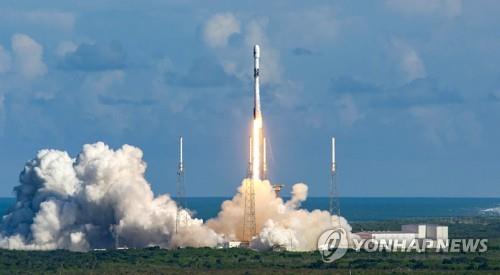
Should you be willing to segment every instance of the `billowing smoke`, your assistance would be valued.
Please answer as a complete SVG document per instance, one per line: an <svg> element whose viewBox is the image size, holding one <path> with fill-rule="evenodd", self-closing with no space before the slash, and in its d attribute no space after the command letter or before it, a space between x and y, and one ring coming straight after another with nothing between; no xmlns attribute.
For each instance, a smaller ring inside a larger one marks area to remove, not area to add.
<svg viewBox="0 0 500 275"><path fill-rule="evenodd" d="M38 153L37 157L27 163L20 176L20 184L15 189L17 201L13 210L3 217L0 229L0 247L15 249L54 249L58 248L83 251L93 248L111 248L118 242L120 246L133 247L143 247L153 245L164 247L189 246L215 246L222 241L220 236L210 229L204 226L202 220L194 219L185 211L187 225L179 234L175 234L177 205L167 194L155 198L149 184L144 177L146 165L142 159L142 150L126 145L115 151L100 142L92 145L85 145L75 160L65 152L54 150L43 150Z"/></svg>
<svg viewBox="0 0 500 275"><path fill-rule="evenodd" d="M97 248L157 246L166 248L185 247L215 247L229 240L242 239L244 207L244 186L251 180L245 179L233 198L224 202L218 216L204 223L201 219L192 218L189 210L180 210L185 222L176 233L176 218L178 206L168 195L155 196L144 176L146 165L142 158L142 150L126 144L117 150L113 150L103 143L85 145L77 158L71 158L66 152L55 150L41 150L33 160L27 162L20 176L20 183L15 189L17 200L12 210L0 222L0 247L12 249L28 249L32 250L63 249L82 251ZM285 201L276 196L270 181L255 181L256 221L258 235L251 241L251 247L262 250L278 246L291 250L302 251L315 250L318 236L326 229L339 224L350 233L350 228L345 219L330 215L327 211L316 210L310 211L300 209L300 204L307 199L307 186L301 183L293 185L292 199Z"/></svg>
<svg viewBox="0 0 500 275"><path fill-rule="evenodd" d="M500 206L495 207L481 210L480 212L483 214L492 215L500 215Z"/></svg>
<svg viewBox="0 0 500 275"><path fill-rule="evenodd" d="M274 189L269 181L255 181L255 203L256 223L258 235L251 242L251 247L260 250L270 249L274 247L279 247L295 251L307 251L316 250L317 240L320 234L327 229L336 226L342 226L346 231L350 232L351 228L344 218L330 215L327 211L316 210L310 211L299 209L301 202L305 201L307 197L308 187L302 183L295 184L292 189L292 198L286 202L276 196ZM243 231L244 199L244 186L249 183L250 179L245 179L239 189L238 193L234 198L223 203L221 211L216 218L207 221L207 226L219 233L223 233L227 239L238 240L242 238Z"/></svg>

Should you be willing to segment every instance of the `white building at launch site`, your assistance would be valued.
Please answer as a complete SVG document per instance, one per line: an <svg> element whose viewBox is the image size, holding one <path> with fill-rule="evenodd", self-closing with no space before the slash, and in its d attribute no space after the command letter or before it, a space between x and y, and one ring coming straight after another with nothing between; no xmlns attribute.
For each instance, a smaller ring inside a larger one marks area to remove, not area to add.
<svg viewBox="0 0 500 275"><path fill-rule="evenodd" d="M407 224L401 226L401 231L366 231L354 233L362 239L385 240L393 240L410 242L414 240L418 240L420 242L427 241L430 245L430 247L434 247L438 241L442 241L447 243L448 239L448 226L439 225L433 224Z"/></svg>

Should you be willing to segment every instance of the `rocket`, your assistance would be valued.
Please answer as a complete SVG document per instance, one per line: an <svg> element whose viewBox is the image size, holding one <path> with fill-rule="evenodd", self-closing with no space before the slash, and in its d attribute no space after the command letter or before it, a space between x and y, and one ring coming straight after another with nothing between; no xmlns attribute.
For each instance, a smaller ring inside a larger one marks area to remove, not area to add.
<svg viewBox="0 0 500 275"><path fill-rule="evenodd" d="M260 98L259 77L259 65L260 53L260 49L259 45L255 45L253 53L254 53L254 119L258 118L256 117L261 117Z"/></svg>
<svg viewBox="0 0 500 275"><path fill-rule="evenodd" d="M254 69L253 73L254 77L254 99L253 118L252 133L250 139L248 178L255 180L262 180L267 179L266 143L266 139L264 135L263 126L263 120L261 110L260 97L259 76L260 72L259 69L260 49L259 45L255 45L253 50L254 64Z"/></svg>

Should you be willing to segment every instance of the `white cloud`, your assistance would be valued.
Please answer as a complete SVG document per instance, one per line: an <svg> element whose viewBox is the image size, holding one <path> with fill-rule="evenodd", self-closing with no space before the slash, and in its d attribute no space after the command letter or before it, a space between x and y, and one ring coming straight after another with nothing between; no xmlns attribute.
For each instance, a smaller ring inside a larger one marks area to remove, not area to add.
<svg viewBox="0 0 500 275"><path fill-rule="evenodd" d="M337 34L339 29L339 22L336 17L333 8L328 6L325 7L321 6L306 10L293 11L285 14L283 19L280 21L287 26L278 34L280 37L280 43L293 43L293 45L299 45L307 47L317 47L320 42L331 42Z"/></svg>
<svg viewBox="0 0 500 275"><path fill-rule="evenodd" d="M397 55L398 61L402 70L406 76L406 80L409 81L416 79L426 77L426 70L423 62L418 54L414 48L402 41L397 39L393 39L392 42L393 47Z"/></svg>
<svg viewBox="0 0 500 275"><path fill-rule="evenodd" d="M475 144L479 142L481 137L482 128L475 113L466 110L454 109L444 106L417 106L409 109L410 115L414 117L424 130L423 133L425 138L430 142L438 146L441 146L448 143L463 141Z"/></svg>
<svg viewBox="0 0 500 275"><path fill-rule="evenodd" d="M15 34L12 38L12 49L14 56L14 60L15 70L24 76L30 78L44 75L47 71L47 67L42 59L43 55L43 47L30 37L24 34Z"/></svg>
<svg viewBox="0 0 500 275"><path fill-rule="evenodd" d="M261 60L260 65L262 73L261 76L261 81L263 84L270 83L283 83L282 74L282 70L279 59L280 59L279 51L274 48L269 41L265 29L269 21L265 19L255 19L250 21L246 26L244 36L245 43L249 49L252 49L255 44L259 44L261 48ZM248 71L247 67L245 71Z"/></svg>
<svg viewBox="0 0 500 275"><path fill-rule="evenodd" d="M212 47L222 47L227 46L228 41L231 35L238 33L240 33L240 25L238 21L234 15L230 13L221 13L213 16L206 22L203 33L204 39L207 44Z"/></svg>
<svg viewBox="0 0 500 275"><path fill-rule="evenodd" d="M450 18L458 16L462 13L462 4L461 0L386 0L386 5L391 9L404 14L436 14L443 15Z"/></svg>
<svg viewBox="0 0 500 275"><path fill-rule="evenodd" d="M350 95L346 95L342 97L341 97L337 104L338 111L339 117L341 124L345 126L350 127L356 122L364 117L364 116L359 110L352 96Z"/></svg>
<svg viewBox="0 0 500 275"><path fill-rule="evenodd" d="M30 11L8 10L0 11L0 20L4 20L11 23L16 24L33 24L33 25L50 27L52 29L59 29L65 31L72 31L76 22L76 18L74 14L69 12L54 11L38 10Z"/></svg>
<svg viewBox="0 0 500 275"><path fill-rule="evenodd" d="M267 18L256 18L242 22L240 30L240 20L230 13L216 14L206 23L204 33L204 38L207 44L212 47L225 47L223 51L218 50L214 52L223 67L225 72L238 78L247 81L249 70L252 66L252 49L255 44L261 45L261 62L260 64L262 73L261 80L262 84L272 83L277 84L284 82L282 78L282 69L279 60L279 53L269 41L268 37L265 30L268 23ZM231 35L236 33L241 33L243 40L243 46L233 47L227 45L228 40Z"/></svg>
<svg viewBox="0 0 500 275"><path fill-rule="evenodd" d="M64 57L66 54L75 52L77 50L78 46L78 45L71 41L63 41L61 42L60 42L56 49L56 51L55 53L60 57Z"/></svg>
<svg viewBox="0 0 500 275"><path fill-rule="evenodd" d="M127 119L126 115L117 110L114 106L110 106L102 104L99 99L100 96L104 96L112 94L114 88L125 81L126 75L124 71L118 70L106 71L94 74L90 74L86 76L82 84L82 92L80 100L85 107L86 105L85 111L88 116L99 119L104 118L108 121L112 121L113 129L109 129L115 131L120 131L127 127Z"/></svg>
<svg viewBox="0 0 500 275"><path fill-rule="evenodd" d="M9 71L11 67L11 57L9 53L0 45L0 73L4 73Z"/></svg>

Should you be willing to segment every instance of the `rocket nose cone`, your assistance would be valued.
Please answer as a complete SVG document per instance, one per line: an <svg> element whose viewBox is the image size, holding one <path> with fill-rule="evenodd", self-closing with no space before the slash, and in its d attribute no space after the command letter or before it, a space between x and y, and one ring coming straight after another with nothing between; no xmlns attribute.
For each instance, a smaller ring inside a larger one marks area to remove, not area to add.
<svg viewBox="0 0 500 275"><path fill-rule="evenodd" d="M256 44L254 47L254 57L256 58L260 58L260 49L259 45Z"/></svg>

